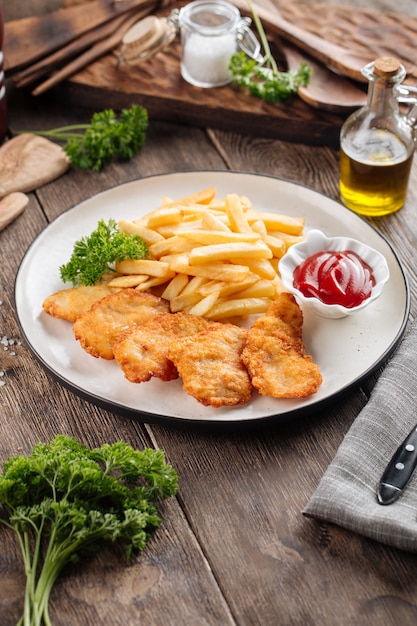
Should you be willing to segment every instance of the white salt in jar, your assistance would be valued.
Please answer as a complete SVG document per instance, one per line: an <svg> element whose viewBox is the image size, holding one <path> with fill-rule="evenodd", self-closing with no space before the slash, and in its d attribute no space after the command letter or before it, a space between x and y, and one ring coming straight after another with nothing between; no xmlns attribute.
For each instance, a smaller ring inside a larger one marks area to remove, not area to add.
<svg viewBox="0 0 417 626"><path fill-rule="evenodd" d="M188 82L199 87L218 87L229 83L231 79L231 73L229 66L232 55L236 53L241 41L248 42L252 53L258 54L260 48L259 44L249 28L251 20L247 18L242 18L237 8L228 2L221 0L195 0L171 15L171 22L175 23L181 34L182 53L181 66L181 75Z"/></svg>

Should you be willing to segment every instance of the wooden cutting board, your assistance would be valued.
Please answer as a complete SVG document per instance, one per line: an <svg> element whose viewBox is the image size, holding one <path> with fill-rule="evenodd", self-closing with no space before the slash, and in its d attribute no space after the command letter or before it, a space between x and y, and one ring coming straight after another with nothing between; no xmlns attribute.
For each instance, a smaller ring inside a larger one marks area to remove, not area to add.
<svg viewBox="0 0 417 626"><path fill-rule="evenodd" d="M189 85L180 77L180 45L178 37L169 48L141 66L131 67L118 65L116 57L110 54L97 61L54 89L54 96L68 104L84 105L92 110L99 110L109 106L116 109L138 103L146 107L151 119L180 122L197 126L209 127L316 145L338 145L340 128L347 114L337 114L315 109L296 97L284 104L269 105L243 92L232 85L216 89L202 89ZM369 62L382 55L395 55L412 64L417 64L417 20L400 14L387 14L372 10L361 10L326 4L311 5L275 0L284 18L313 33L343 47L369 54ZM274 44L279 47L280 41L274 36Z"/></svg>

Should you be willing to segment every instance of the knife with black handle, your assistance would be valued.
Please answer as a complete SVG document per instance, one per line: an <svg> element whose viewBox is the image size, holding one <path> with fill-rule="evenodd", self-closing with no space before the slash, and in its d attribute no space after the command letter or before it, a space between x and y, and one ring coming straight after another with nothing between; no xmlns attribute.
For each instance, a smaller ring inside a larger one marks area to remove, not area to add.
<svg viewBox="0 0 417 626"><path fill-rule="evenodd" d="M378 502L383 505L391 504L399 498L412 476L417 464L417 427L416 425L406 438L397 449L387 466L379 482L377 494Z"/></svg>

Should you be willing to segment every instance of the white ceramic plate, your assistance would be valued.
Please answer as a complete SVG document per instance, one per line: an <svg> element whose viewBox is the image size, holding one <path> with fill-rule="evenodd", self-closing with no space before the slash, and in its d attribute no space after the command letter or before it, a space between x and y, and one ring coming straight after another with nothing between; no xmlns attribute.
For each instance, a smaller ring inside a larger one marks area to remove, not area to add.
<svg viewBox="0 0 417 626"><path fill-rule="evenodd" d="M317 410L367 377L385 361L395 348L405 329L409 310L409 290L403 268L395 252L381 235L359 216L325 196L302 186L271 177L245 173L206 171L163 175L147 178L122 185L92 197L64 213L47 227L36 239L27 252L18 271L15 287L15 304L19 324L30 349L43 366L62 384L80 396L111 411L146 422L161 422L180 425L224 426L261 423L280 420ZM284 400L254 395L250 403L237 408L215 409L204 407L183 391L181 381L162 382L156 379L140 384L128 383L116 362L95 359L84 352L74 337L70 323L50 317L42 311L42 302L46 296L69 285L63 285L59 276L59 267L68 261L75 241L95 229L100 219L134 219L160 205L162 196L179 198L210 186L216 186L218 198L234 192L248 196L256 209L306 217L306 230L316 228L331 236L349 236L364 241L385 255L389 266L390 279L379 299L357 315L337 320L329 320L305 312L304 339L308 352L319 365L323 376L323 384L316 395L300 400Z"/></svg>

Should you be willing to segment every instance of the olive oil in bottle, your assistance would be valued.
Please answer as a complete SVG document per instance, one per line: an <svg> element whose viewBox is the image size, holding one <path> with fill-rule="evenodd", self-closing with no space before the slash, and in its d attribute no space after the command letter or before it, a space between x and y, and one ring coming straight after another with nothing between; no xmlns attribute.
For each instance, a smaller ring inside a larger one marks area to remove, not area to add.
<svg viewBox="0 0 417 626"><path fill-rule="evenodd" d="M405 78L405 70L399 61L390 57L383 57L365 67L362 71L369 80L368 100L367 105L350 116L342 127L340 142L340 193L343 203L349 208L360 214L368 216L380 216L395 212L403 206L406 199L408 184L414 149L414 129L409 120L400 113L395 88Z"/></svg>

